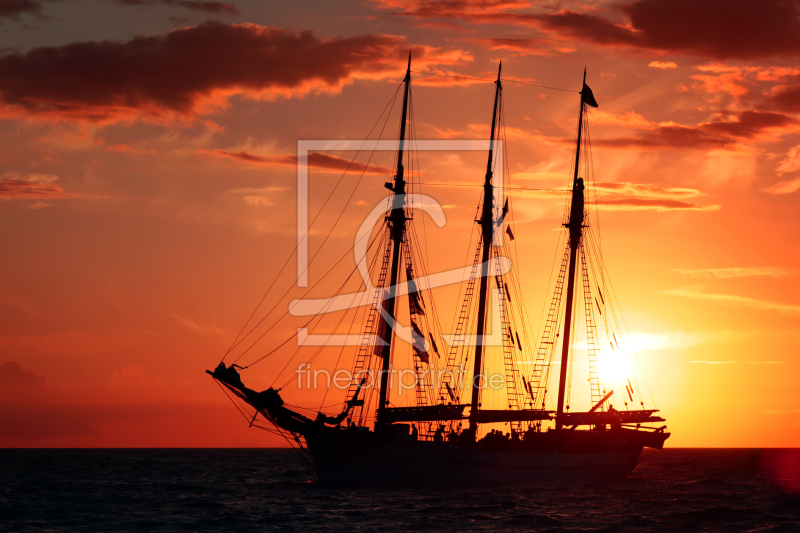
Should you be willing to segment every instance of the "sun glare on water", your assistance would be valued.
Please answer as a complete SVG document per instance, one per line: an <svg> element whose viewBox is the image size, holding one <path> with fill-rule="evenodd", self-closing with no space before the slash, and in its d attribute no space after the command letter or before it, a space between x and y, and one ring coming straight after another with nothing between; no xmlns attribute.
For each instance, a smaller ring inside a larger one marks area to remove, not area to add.
<svg viewBox="0 0 800 533"><path fill-rule="evenodd" d="M597 363L599 377L607 382L618 383L624 382L629 378L631 369L631 362L627 354L620 352L604 352L599 355Z"/></svg>

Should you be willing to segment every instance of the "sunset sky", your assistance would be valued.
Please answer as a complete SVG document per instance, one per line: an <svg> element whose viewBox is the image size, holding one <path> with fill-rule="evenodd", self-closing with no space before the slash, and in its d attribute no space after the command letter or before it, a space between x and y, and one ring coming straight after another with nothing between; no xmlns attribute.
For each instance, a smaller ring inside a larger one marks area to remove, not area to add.
<svg viewBox="0 0 800 533"><path fill-rule="evenodd" d="M412 55L414 133L418 139L486 139L498 61L503 60L507 162L514 185L530 189L561 189L568 183L579 98L580 91L583 68L600 107L589 112L604 258L656 404L673 432L667 446L771 447L800 446L800 215L800 4L794 1L642 0L631 2L420 1L296 2L173 0L0 0L0 357L0 447L277 446L284 441L249 427L204 370L215 367L296 245L296 142L308 139L364 139L403 80L408 54ZM322 277L353 244L357 227L388 192L392 153L376 153L359 182L369 154L361 153L311 230L311 255L335 228L309 272L310 292L296 288L280 301L297 274L292 262L264 304L285 312L290 298L332 296L355 264L350 256L320 283ZM452 184L423 189L444 207L448 223L441 229L425 221L432 272L464 266L485 167L485 153L419 153L422 182ZM563 208L563 193L519 190L512 196L522 285L535 330L547 292ZM354 152L328 152L310 161L310 213L314 219ZM269 387L290 357L279 352L248 373L248 386ZM303 320L281 322L257 349L266 353L294 332ZM441 322L450 325L457 301L452 289L437 299ZM287 402L317 408L323 396L304 397L287 387ZM396 139L399 110L394 106L382 138Z"/></svg>

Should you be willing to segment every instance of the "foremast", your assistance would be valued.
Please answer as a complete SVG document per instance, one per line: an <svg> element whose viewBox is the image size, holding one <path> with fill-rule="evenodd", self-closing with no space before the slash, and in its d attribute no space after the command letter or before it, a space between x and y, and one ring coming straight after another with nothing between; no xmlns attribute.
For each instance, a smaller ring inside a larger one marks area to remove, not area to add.
<svg viewBox="0 0 800 533"><path fill-rule="evenodd" d="M470 433L473 437L477 434L478 414L480 406L480 398L483 360L485 341L487 298L488 300L489 262L494 232L494 187L492 183L493 172L492 170L497 116L499 100L502 88L501 79L502 62L500 63L496 85L496 89L492 119L489 150L484 186L482 211L480 221L482 233L481 269L477 323L476 341L469 426Z"/></svg>
<svg viewBox="0 0 800 533"><path fill-rule="evenodd" d="M564 424L564 408L571 341L573 317L573 306L577 255L583 235L584 215L584 188L583 179L579 177L579 170L583 117L585 110L587 92L585 68L581 95L576 152L569 219L565 226L569 231L569 258L565 317L562 341L562 353L559 380L558 399L556 417L556 430L560 430Z"/></svg>
<svg viewBox="0 0 800 533"><path fill-rule="evenodd" d="M411 78L410 74L411 54L409 54L408 66L404 82L405 83L396 172L393 183L386 183L385 187L393 192L392 207L389 219L391 225L392 255L391 270L387 297L383 303L383 311L380 315L380 321L384 323L378 330L383 332L381 356L382 360L381 381L375 428L377 430L387 423L385 414L389 401L389 383L392 347L396 321L396 289L399 278L399 265L402 255L406 229L405 198L405 185L403 159L406 131L409 91Z"/></svg>

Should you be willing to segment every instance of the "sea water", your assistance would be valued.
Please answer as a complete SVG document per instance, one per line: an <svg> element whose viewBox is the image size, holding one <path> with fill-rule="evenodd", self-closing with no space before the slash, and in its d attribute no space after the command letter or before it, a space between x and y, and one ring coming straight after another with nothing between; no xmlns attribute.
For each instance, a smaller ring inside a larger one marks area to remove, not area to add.
<svg viewBox="0 0 800 533"><path fill-rule="evenodd" d="M639 465L628 479L611 482L453 486L441 485L370 488L332 488L319 485L307 457L291 449L188 449L40 450L0 449L0 531L105 531L296 531L300 532L425 531L448 532L474 531L670 531L745 531L800 532L800 450L688 449L645 450Z"/></svg>

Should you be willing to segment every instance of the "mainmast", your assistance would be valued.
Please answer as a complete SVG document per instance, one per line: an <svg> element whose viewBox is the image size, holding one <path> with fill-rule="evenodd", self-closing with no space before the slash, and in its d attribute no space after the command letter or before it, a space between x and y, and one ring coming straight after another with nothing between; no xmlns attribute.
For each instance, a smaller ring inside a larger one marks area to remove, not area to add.
<svg viewBox="0 0 800 533"><path fill-rule="evenodd" d="M488 158L484 186L482 212L480 220L482 232L482 256L477 323L476 345L473 376L469 431L474 438L477 432L477 417L480 404L480 398L482 363L484 351L489 272L489 262L494 230L493 205L494 188L492 184L492 175L493 153L498 106L502 87L500 78L502 63L499 65L492 120ZM496 323L493 327L499 327Z"/></svg>
<svg viewBox="0 0 800 533"><path fill-rule="evenodd" d="M378 329L384 331L381 355L383 359L380 390L376 424L376 431L383 423L384 413L388 403L389 374L392 343L394 336L396 309L396 288L398 280L400 258L405 237L406 219L404 207L405 201L405 191L404 168L402 163L405 143L410 77L411 54L409 52L408 67L405 79L405 85L397 162L397 168L394 183L386 183L385 187L393 192L393 207L389 217L391 228L391 237L393 244L391 270L388 296L384 301L380 320L384 322L386 327Z"/></svg>
<svg viewBox="0 0 800 533"><path fill-rule="evenodd" d="M577 251L580 247L584 218L584 188L583 179L579 177L579 169L583 115L585 108L586 99L591 93L587 91L585 68L581 96L576 153L572 191L570 215L568 222L565 226L569 229L569 245L570 249L565 320L562 341L562 353L559 383L556 425L557 431L562 428L564 416L564 406L570 346L571 333L573 314L573 304Z"/></svg>

